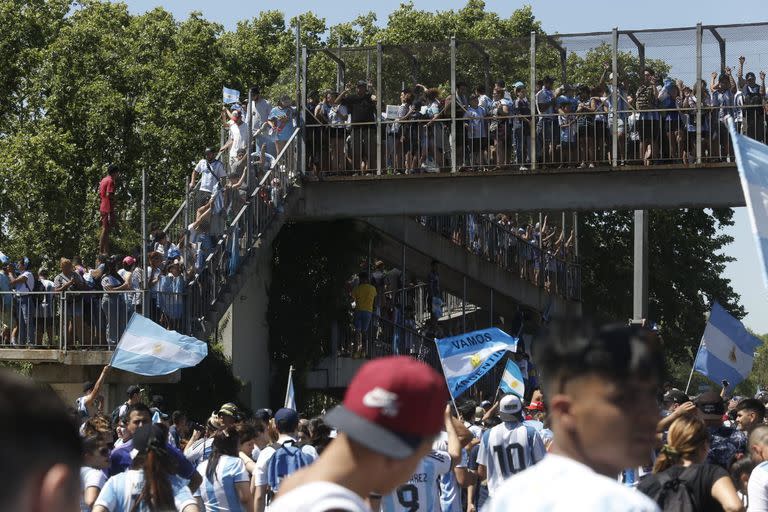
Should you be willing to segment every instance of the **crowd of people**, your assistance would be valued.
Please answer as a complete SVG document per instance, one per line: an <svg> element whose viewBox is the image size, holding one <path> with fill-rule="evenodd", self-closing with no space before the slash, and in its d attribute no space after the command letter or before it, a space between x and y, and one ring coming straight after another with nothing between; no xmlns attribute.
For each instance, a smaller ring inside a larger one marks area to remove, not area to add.
<svg viewBox="0 0 768 512"><path fill-rule="evenodd" d="M701 81L701 99L697 98L697 86L671 77L660 77L651 67L643 70L641 84L633 88L624 76L618 76L615 107L609 63L604 64L604 71L596 84L563 83L556 87L553 77L545 77L534 84L534 105L525 82L517 81L509 85L503 80L472 86L459 80L453 93L418 83L401 91L398 105L384 105L378 111L376 92L364 79L339 91L310 91L305 106L306 131L305 135L307 172L322 174L347 172L370 173L401 173L438 172L450 169L453 150L458 170L530 169L532 131L538 165L545 167L591 167L612 162L613 115L617 116L617 160L620 164L695 163L697 123L701 123L702 158L706 161L723 161L734 158L724 117L734 116L738 130L757 140L765 141L766 104L765 73L744 72L745 58L740 56L735 77L730 67L712 73L711 82ZM254 89L252 104L233 105L236 110L226 110L225 119L250 121L253 139L278 154L301 121L295 101L284 95L273 106ZM231 163L237 157L234 144L229 149ZM240 128L235 140L247 137ZM375 125L381 120L382 126L380 133ZM701 120L696 112L701 105Z"/></svg>
<svg viewBox="0 0 768 512"><path fill-rule="evenodd" d="M654 333L636 326L611 325L597 328L582 322L560 326L555 322L536 342L533 355L541 371L541 389L532 385L523 398L512 393L476 403L473 399L449 402L443 377L429 366L405 355L379 358L364 364L349 384L342 404L309 420L293 409L245 411L230 401L222 405L201 425L180 410L167 414L162 397L154 396L146 406L140 386L129 386L126 401L106 415L101 391L111 372L106 366L96 382L84 385L84 394L69 411L52 395L8 373L0 373L0 411L19 420L0 423L0 438L8 449L0 463L5 482L0 497L13 510L77 510L107 512L143 510L317 512L436 512L530 510L621 511L768 511L768 425L764 424L768 391L752 397L728 397L729 385L724 381L722 391L706 391L692 398L662 380L661 344Z"/></svg>

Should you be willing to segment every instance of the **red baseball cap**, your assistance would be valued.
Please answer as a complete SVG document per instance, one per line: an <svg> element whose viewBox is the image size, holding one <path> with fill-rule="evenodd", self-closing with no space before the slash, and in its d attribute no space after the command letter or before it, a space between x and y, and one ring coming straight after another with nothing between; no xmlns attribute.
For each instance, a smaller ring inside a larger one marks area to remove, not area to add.
<svg viewBox="0 0 768 512"><path fill-rule="evenodd" d="M444 425L444 411L448 397L445 382L439 374L426 364L407 356L393 356L373 360L363 365L352 380L346 392L343 404L330 411L325 418L326 423L336 428L358 443L374 451L396 459L402 459L412 455L424 439L431 439L439 433Z"/></svg>

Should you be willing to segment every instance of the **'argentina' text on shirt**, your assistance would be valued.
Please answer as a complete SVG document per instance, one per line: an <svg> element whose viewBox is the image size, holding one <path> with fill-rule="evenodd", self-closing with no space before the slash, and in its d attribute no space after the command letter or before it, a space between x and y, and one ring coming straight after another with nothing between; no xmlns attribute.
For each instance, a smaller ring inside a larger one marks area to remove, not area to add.
<svg viewBox="0 0 768 512"><path fill-rule="evenodd" d="M427 482L427 473L414 473L408 482L411 483L420 483Z"/></svg>
<svg viewBox="0 0 768 512"><path fill-rule="evenodd" d="M493 339L492 335L489 333L482 333L476 335L467 337L452 341L452 345L457 349L463 348L471 346L480 345Z"/></svg>

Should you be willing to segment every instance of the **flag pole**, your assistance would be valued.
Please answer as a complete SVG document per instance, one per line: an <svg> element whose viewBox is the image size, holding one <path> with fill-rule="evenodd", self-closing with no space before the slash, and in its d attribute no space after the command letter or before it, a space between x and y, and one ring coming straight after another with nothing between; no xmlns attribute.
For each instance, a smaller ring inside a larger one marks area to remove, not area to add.
<svg viewBox="0 0 768 512"><path fill-rule="evenodd" d="M441 367L443 376L446 383L446 386L454 408L454 410L459 417L460 417L458 409L455 400L451 391L449 383L448 383L443 362L442 357L440 357L440 352L437 346L437 338L434 338L434 341Z"/></svg>
<svg viewBox="0 0 768 512"><path fill-rule="evenodd" d="M689 377L685 391L686 395L688 394L689 389L692 379L693 374L695 369L696 360L697 358L703 342L703 336L702 339L697 350L696 356L694 359Z"/></svg>
<svg viewBox="0 0 768 512"><path fill-rule="evenodd" d="M286 392L285 396L284 403L287 407L288 401L288 399L292 381L293 365L290 365L289 370L289 374L286 388Z"/></svg>

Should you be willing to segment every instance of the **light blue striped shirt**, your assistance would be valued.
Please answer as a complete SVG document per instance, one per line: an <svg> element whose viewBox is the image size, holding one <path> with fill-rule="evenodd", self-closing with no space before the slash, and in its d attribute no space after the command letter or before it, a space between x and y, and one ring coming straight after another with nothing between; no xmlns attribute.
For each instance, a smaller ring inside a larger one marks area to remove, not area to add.
<svg viewBox="0 0 768 512"><path fill-rule="evenodd" d="M213 480L211 480L206 476L208 465L211 459L202 462L197 469L204 481L194 495L202 497L207 512L246 512L242 506L236 490L235 484L241 482L249 483L250 477L242 460L237 457L222 454L217 465Z"/></svg>

